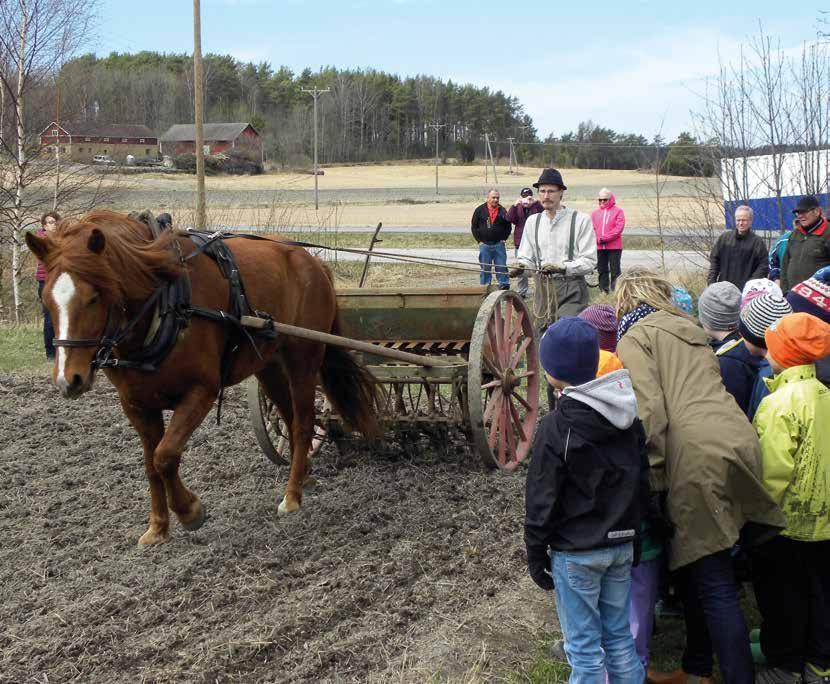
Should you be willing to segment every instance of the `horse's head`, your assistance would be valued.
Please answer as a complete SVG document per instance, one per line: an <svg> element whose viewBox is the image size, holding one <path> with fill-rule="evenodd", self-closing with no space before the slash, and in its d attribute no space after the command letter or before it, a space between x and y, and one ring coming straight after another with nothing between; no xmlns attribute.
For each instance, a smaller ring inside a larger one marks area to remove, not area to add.
<svg viewBox="0 0 830 684"><path fill-rule="evenodd" d="M46 278L42 295L44 305L50 313L54 326L56 355L52 378L65 398L76 398L91 388L94 377L93 361L106 331L113 298L108 270L101 264L94 268L96 260L103 262L106 239L99 227L87 226L85 230L75 230L53 238L49 236L39 237L32 233L26 233L26 245L46 267ZM77 268L73 268L72 257L76 255L86 257L77 259Z"/></svg>

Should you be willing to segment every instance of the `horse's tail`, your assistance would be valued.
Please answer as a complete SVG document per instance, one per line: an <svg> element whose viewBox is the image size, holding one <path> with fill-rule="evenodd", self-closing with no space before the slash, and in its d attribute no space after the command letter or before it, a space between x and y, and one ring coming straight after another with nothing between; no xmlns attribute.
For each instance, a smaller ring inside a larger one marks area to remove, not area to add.
<svg viewBox="0 0 830 684"><path fill-rule="evenodd" d="M366 368L358 363L349 352L342 348L327 344L321 372L321 377L324 390L335 410L351 428L358 431L369 440L379 437L380 427L377 418L378 393L376 379ZM338 335L341 328L340 316L338 311L330 333Z"/></svg>

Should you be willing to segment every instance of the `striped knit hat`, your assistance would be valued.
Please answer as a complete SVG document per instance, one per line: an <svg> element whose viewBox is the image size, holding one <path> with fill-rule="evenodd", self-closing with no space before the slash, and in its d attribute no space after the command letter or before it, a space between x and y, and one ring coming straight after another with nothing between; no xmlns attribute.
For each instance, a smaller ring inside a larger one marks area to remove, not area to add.
<svg viewBox="0 0 830 684"><path fill-rule="evenodd" d="M606 304L595 304L588 307L581 312L578 317L588 322L597 330L600 348L610 352L615 352L617 343L617 327L618 323L613 306Z"/></svg>
<svg viewBox="0 0 830 684"><path fill-rule="evenodd" d="M813 277L793 286L787 294L786 299L792 307L794 312L801 312L810 314L820 319L826 323L830 323L830 284L821 281Z"/></svg>
<svg viewBox="0 0 830 684"><path fill-rule="evenodd" d="M777 295L760 295L749 301L741 311L738 326L739 332L745 340L758 347L766 349L765 333L771 324L788 314L793 313L790 305L784 298Z"/></svg>

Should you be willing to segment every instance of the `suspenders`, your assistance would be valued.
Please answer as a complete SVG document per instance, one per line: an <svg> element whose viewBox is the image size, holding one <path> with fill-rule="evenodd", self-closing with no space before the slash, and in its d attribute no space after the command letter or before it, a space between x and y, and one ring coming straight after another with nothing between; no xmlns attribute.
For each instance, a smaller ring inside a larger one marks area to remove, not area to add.
<svg viewBox="0 0 830 684"><path fill-rule="evenodd" d="M568 251L568 261L572 261L574 254L575 230L575 224L577 212L573 210L570 225ZM541 218L544 212L540 212L537 216L534 235L535 245L535 250L537 258L538 266L541 266L541 254L538 235Z"/></svg>

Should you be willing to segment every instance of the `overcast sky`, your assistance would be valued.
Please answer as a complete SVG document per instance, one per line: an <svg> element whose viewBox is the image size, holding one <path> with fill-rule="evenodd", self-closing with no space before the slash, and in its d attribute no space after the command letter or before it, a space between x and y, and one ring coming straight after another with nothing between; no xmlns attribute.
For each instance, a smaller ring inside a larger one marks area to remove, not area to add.
<svg viewBox="0 0 830 684"><path fill-rule="evenodd" d="M268 61L274 67L286 65L295 71L329 65L344 68L373 68L405 76L423 74L499 89L519 98L542 136L567 132L586 118L621 132L635 132L651 137L660 131L669 139L691 126L689 111L696 108L708 77L717 72L718 60L733 60L762 22L765 30L786 49L797 49L806 41L814 40L820 25L820 6L795 2L699 0L693 3L655 2L513 2L433 0L202 0L202 52L226 53L245 61ZM179 53L192 51L192 3L185 0L102 0L96 53L154 50Z"/></svg>

